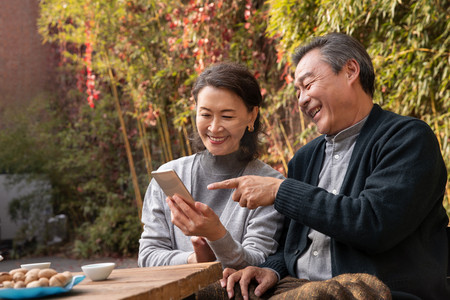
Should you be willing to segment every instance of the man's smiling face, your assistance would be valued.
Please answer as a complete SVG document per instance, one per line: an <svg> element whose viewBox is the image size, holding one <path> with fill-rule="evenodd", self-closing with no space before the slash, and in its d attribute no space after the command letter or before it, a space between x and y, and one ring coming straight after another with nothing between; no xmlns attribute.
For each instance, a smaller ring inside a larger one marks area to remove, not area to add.
<svg viewBox="0 0 450 300"><path fill-rule="evenodd" d="M301 111L315 123L320 133L329 135L333 135L354 124L356 111L358 108L357 100L352 93L352 88L349 79L346 64L338 74L334 73L330 65L324 61L319 49L314 49L307 53L299 62L295 71L295 79L294 84L297 91L297 97Z"/></svg>

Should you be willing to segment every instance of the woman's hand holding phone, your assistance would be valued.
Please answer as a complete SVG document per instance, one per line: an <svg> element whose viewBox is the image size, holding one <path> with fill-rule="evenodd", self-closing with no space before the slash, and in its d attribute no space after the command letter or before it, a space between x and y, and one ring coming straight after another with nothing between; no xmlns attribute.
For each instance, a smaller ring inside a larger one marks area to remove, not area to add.
<svg viewBox="0 0 450 300"><path fill-rule="evenodd" d="M199 202L195 202L187 189L179 177L174 170L152 171L153 177L158 183L167 196L166 201L171 211L172 223L180 229L186 236L201 236L206 238L211 241L217 240L223 237L227 231L221 222L219 218L210 207L205 204Z"/></svg>
<svg viewBox="0 0 450 300"><path fill-rule="evenodd" d="M221 222L219 218L211 208L205 204L196 201L193 206L176 194L172 197L167 197L166 201L171 211L172 223L180 229L186 236L201 236L206 238L211 241L217 240L223 237L227 231Z"/></svg>

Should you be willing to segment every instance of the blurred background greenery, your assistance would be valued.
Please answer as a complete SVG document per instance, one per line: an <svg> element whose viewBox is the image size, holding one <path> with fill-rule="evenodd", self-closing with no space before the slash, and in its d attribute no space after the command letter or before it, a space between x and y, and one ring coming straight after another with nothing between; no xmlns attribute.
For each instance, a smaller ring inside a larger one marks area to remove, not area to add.
<svg viewBox="0 0 450 300"><path fill-rule="evenodd" d="M420 118L429 124L438 138L446 165L450 169L450 115L449 86L450 38L449 5L447 0L408 1L388 0L369 1L289 0L205 1L189 0L41 0L38 28L45 42L52 47L58 67L57 88L51 94L35 99L26 110L4 110L0 119L0 126L9 129L0 131L0 173L23 174L48 181L52 187L48 192L54 213L68 215L68 233L71 254L81 257L97 255L136 255L141 230L140 213L144 193L151 178L150 172L166 161L193 153L189 139L195 128L194 104L190 94L193 81L203 69L212 63L229 60L243 63L255 74L262 88L265 104L261 112L266 134L263 138L265 153L261 158L282 173L286 172L287 163L297 149L318 135L314 127L303 118L296 104L290 55L295 47L313 37L334 31L350 34L364 44L373 59L376 75L376 93L373 101L391 111ZM16 199L10 207L11 214L18 219L28 209L30 201L39 201L36 197ZM31 241L26 249L45 254L49 247L37 241ZM448 183L443 205L450 212Z"/></svg>

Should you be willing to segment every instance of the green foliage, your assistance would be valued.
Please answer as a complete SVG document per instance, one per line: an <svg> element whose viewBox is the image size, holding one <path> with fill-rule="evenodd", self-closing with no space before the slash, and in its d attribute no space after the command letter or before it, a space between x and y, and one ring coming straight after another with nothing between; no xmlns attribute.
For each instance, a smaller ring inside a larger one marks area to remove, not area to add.
<svg viewBox="0 0 450 300"><path fill-rule="evenodd" d="M57 148L54 147L53 136L50 129L53 123L58 121L54 119L43 122L48 118L46 94L33 100L28 107L24 108L11 105L7 110L3 111L0 120L0 127L5 129L0 131L0 162L0 172L8 174L41 174L46 172L46 164L49 159L57 156Z"/></svg>
<svg viewBox="0 0 450 300"><path fill-rule="evenodd" d="M120 255L131 255L137 253L139 244L139 240L141 232L140 226L136 225L141 223L136 213L136 208L130 206L124 201L116 196L112 195L107 204L100 212L96 219L95 223L83 223L81 227L76 230L77 234L77 239L74 246L74 251L77 256L87 258L97 255L105 255L109 256Z"/></svg>
<svg viewBox="0 0 450 300"><path fill-rule="evenodd" d="M71 234L76 241L75 252L82 256L96 255L105 251L126 254L135 252L140 229L128 161L117 115L123 111L127 135L131 145L141 191L146 189L151 169L168 160L191 153L190 136L195 130L195 119L190 91L195 78L206 66L219 61L231 60L247 64L261 83L265 104L261 112L267 135L262 137L266 153L261 158L282 172L286 172L286 164L296 150L318 134L313 125L304 120L298 109L292 82L290 56L295 48L313 37L332 31L347 32L362 42L372 56L377 76L375 102L392 111L421 118L431 126L438 136L446 163L450 167L449 33L448 5L446 1L408 1L386 0L377 1L281 0L212 1L98 0L46 0L40 2L41 12L38 27L45 41L54 46L60 56L61 74L58 95L50 101L46 120L55 120L34 125L32 120L25 126L17 126L16 137L0 132L0 141L9 146L0 150L0 160L6 161L2 167L8 171L47 174L54 188L53 203L56 213L63 212L69 215L72 228L79 228ZM99 90L99 101L93 101L88 91ZM114 101L113 87L118 88L119 110ZM95 109L88 108L86 98Z"/></svg>
<svg viewBox="0 0 450 300"><path fill-rule="evenodd" d="M2 115L2 126L10 129L0 131L0 160L3 171L12 174L26 174L30 180L45 179L52 187L51 202L54 214L67 214L69 235L73 239L81 241L75 243L74 254L80 255L105 253L104 249L109 249L108 254L126 255L136 253L141 227L136 206L133 200L133 195L123 142L120 137L119 127L112 101L105 96L105 101L99 102L95 110L80 102L80 93L75 89L63 90L64 98L49 96L37 99L27 110L13 110ZM47 214L42 219L44 210L42 199L49 197L48 190L42 189L13 201L10 206L10 214L14 220L27 220L18 233L16 245L31 253L43 250L46 240L30 240L36 236L35 230L45 230L45 221L51 216ZM99 240L97 235L89 234L92 230L100 232L108 231L115 239ZM148 182L144 175L143 186Z"/></svg>
<svg viewBox="0 0 450 300"><path fill-rule="evenodd" d="M103 101L99 102L95 111L86 106L81 106L78 120L60 132L57 136L63 149L69 150L55 163L54 168L58 169L61 173L58 184L60 194L55 199L54 204L63 212L69 215L71 223L76 230L71 234L76 237L73 253L85 257L98 254L119 254L126 255L137 252L137 243L141 228L138 216L138 211L133 199L133 195L123 142L120 138L119 127L111 101L106 95Z"/></svg>
<svg viewBox="0 0 450 300"><path fill-rule="evenodd" d="M270 0L268 35L279 38L277 52L284 54L282 62L290 63L290 56L296 47L316 36L335 31L350 34L364 44L373 59L376 76L376 92L374 100L385 108L403 115L410 115L424 120L432 127L440 142L442 154L450 171L450 91L449 87L450 73L449 65L450 57L450 20L448 16L448 1L399 1L395 0L365 1L346 0L342 1L310 1ZM450 213L449 188L448 186L444 202Z"/></svg>

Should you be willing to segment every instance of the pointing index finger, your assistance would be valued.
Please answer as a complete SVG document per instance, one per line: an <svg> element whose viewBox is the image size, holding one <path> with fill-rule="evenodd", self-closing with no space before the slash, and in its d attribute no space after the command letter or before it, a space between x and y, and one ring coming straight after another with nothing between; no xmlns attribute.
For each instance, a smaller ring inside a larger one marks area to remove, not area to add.
<svg viewBox="0 0 450 300"><path fill-rule="evenodd" d="M230 189L237 188L239 184L239 182L237 178L232 178L234 179L230 179L219 182L212 183L207 186L207 187L209 190L220 189Z"/></svg>

